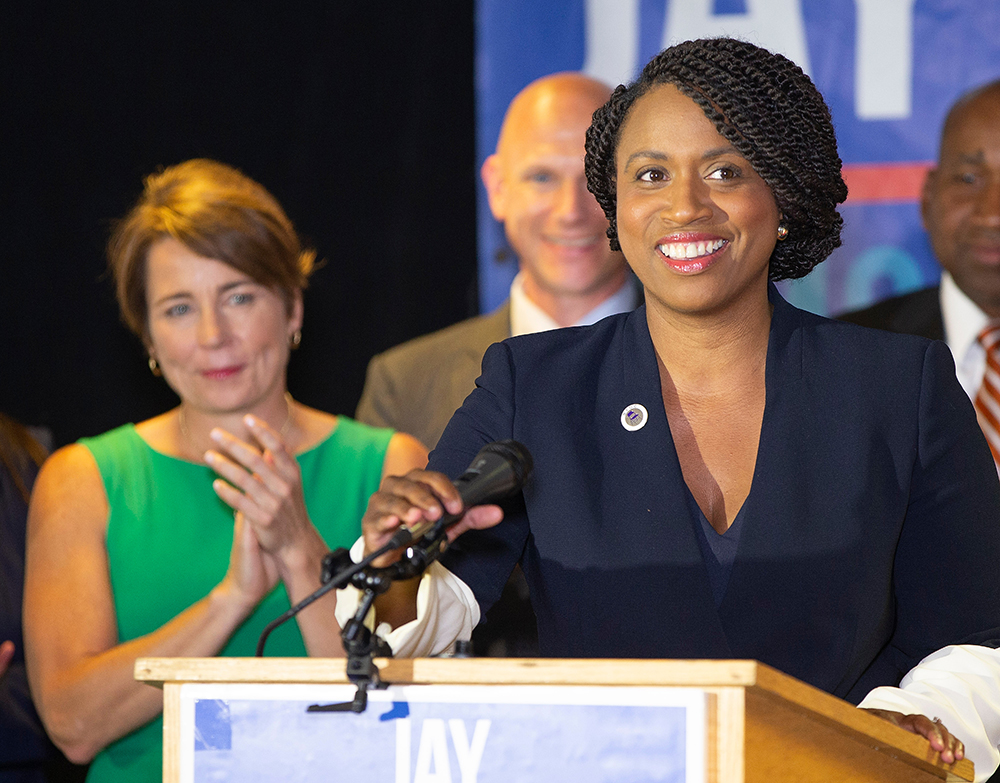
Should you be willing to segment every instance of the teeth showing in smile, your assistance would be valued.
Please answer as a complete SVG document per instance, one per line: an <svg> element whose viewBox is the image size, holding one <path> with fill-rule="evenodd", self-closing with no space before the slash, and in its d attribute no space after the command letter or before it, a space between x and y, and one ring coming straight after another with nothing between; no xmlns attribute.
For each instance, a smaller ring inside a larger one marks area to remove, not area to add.
<svg viewBox="0 0 1000 783"><path fill-rule="evenodd" d="M727 242L723 238L719 240L684 243L670 243L659 245L658 248L663 255L674 260L684 260L697 258L708 255L717 251Z"/></svg>

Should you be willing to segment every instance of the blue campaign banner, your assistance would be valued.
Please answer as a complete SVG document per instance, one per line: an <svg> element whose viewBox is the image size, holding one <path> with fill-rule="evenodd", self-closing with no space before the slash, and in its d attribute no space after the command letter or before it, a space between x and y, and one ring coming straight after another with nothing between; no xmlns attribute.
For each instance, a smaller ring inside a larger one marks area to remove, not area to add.
<svg viewBox="0 0 1000 783"><path fill-rule="evenodd" d="M671 783L703 783L706 779L706 704L702 690L682 688L539 686L405 686L370 693L366 712L307 712L309 704L351 701L354 686L238 685L184 685L181 698L181 780L185 783L275 781L309 783L351 779L403 783L489 783L571 780L581 783L619 783L623 780Z"/></svg>
<svg viewBox="0 0 1000 783"><path fill-rule="evenodd" d="M494 150L504 111L511 98L532 79L561 70L582 70L613 85L630 80L658 50L680 40L717 35L733 35L786 54L804 68L827 99L836 126L850 197L841 210L845 220L844 245L804 280L782 286L792 302L821 314L832 314L936 282L940 272L920 225L919 194L924 175L935 159L940 127L950 103L970 88L1000 77L1000 0L604 0L477 0L477 155L479 165ZM505 298L515 269L481 186L478 210L480 302L484 312L495 308Z"/></svg>

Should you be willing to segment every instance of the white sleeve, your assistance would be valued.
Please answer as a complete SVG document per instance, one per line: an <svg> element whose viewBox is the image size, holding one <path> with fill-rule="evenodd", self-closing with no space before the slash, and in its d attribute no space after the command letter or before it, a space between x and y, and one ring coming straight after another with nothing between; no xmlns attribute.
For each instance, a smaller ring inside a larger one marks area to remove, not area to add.
<svg viewBox="0 0 1000 783"><path fill-rule="evenodd" d="M368 614L364 623L387 642L397 658L427 657L449 652L456 641L469 639L480 618L480 608L470 588L460 579L435 560L422 575L417 596L417 619L394 629L383 623L375 628L376 620L374 607ZM337 590L336 618L342 628L357 612L362 593L353 586ZM351 557L357 563L363 555L363 539L359 539L351 548Z"/></svg>
<svg viewBox="0 0 1000 783"><path fill-rule="evenodd" d="M878 687L867 695L858 707L885 709L911 714L921 714L929 718L939 718L952 734L964 743L966 757L975 763L975 782L987 780L1000 763L1000 650L974 645L960 645L943 648L924 659L901 680L899 687Z"/></svg>

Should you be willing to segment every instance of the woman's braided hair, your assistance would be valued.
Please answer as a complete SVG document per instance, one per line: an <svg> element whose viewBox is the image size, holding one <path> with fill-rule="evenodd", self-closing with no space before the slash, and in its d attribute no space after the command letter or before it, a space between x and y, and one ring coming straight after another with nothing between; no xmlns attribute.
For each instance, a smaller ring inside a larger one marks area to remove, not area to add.
<svg viewBox="0 0 1000 783"><path fill-rule="evenodd" d="M772 190L789 236L777 244L770 258L769 277L773 280L801 278L839 246L843 220L835 207L847 197L830 112L818 90L800 68L785 57L743 41L726 38L686 41L662 51L647 64L638 79L628 86L619 85L605 105L596 111L587 133L585 166L589 190L595 195L609 221L608 236L613 250L619 250L616 215L616 153L623 125L634 102L656 85L672 84L696 103L720 134L734 146Z"/></svg>

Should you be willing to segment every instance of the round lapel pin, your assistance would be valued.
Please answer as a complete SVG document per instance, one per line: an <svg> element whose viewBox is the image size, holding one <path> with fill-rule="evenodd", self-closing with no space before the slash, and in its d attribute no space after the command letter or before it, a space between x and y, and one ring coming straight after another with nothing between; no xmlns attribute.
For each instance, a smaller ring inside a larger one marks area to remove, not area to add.
<svg viewBox="0 0 1000 783"><path fill-rule="evenodd" d="M629 431L635 431L640 429L645 425L648 418L648 413L645 407L640 404L631 404L624 409L621 415L621 422L623 427Z"/></svg>

